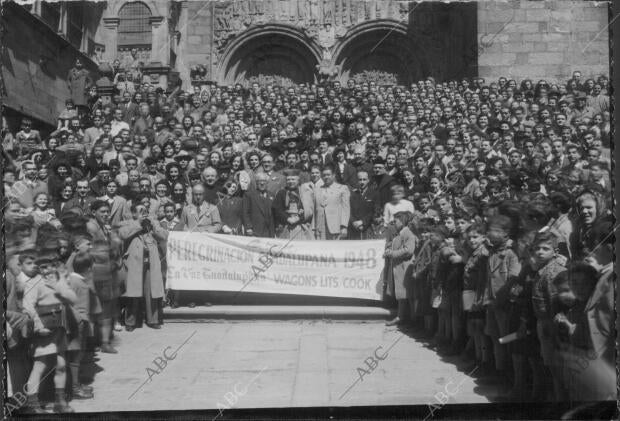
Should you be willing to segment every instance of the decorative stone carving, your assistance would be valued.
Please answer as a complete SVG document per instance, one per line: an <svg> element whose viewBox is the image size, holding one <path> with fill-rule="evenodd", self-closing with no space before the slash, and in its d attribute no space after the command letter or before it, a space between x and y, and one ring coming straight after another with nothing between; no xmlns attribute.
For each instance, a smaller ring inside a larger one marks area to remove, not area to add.
<svg viewBox="0 0 620 421"><path fill-rule="evenodd" d="M409 2L405 1L332 0L237 0L226 2L215 2L214 7L214 20L213 37L217 51L221 53L232 38L241 32L257 24L273 23L288 23L305 30L309 37L316 38L323 49L324 56L329 57L329 51L335 42L336 38L343 36L350 27L370 19L386 18L405 22L409 13ZM326 29L329 24L331 29Z"/></svg>

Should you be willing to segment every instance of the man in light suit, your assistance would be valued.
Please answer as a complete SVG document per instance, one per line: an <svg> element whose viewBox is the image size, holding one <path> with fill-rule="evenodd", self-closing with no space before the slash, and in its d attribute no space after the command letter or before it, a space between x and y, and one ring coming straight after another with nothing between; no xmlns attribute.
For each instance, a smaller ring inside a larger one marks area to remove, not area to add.
<svg viewBox="0 0 620 421"><path fill-rule="evenodd" d="M24 174L24 179L15 182L12 187L9 196L14 198L21 205L26 208L33 207L33 200L36 195L40 193L48 193L48 186L46 182L37 179L37 168L35 163L31 161L25 161L22 165L22 170Z"/></svg>
<svg viewBox="0 0 620 421"><path fill-rule="evenodd" d="M326 165L323 169L322 173L323 185L315 189L315 214L313 223L316 239L321 240L344 239L347 235L347 228L349 224L350 214L350 194L349 189L345 186L335 182L335 172L332 165Z"/></svg>
<svg viewBox="0 0 620 421"><path fill-rule="evenodd" d="M216 233L220 231L221 227L221 221L219 212L217 206L209 203L204 200L205 190L204 185L198 184L192 187L192 204L183 208L180 219L179 230L193 232L203 232Z"/></svg>
<svg viewBox="0 0 620 421"><path fill-rule="evenodd" d="M200 232L216 233L220 231L222 225L220 215L217 206L205 201L205 189L202 184L198 184L192 187L192 204L184 207L181 214L180 220L173 231ZM208 295L197 291L184 291L186 297L192 297L187 305L191 308L195 308L197 300L203 300L205 306L210 306ZM177 308L182 300L181 290L170 290L170 294L172 298L171 308Z"/></svg>

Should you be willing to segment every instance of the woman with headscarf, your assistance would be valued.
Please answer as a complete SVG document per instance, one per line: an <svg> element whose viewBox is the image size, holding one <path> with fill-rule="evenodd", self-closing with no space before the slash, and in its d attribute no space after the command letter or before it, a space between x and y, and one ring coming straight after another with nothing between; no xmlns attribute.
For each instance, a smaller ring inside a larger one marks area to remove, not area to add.
<svg viewBox="0 0 620 421"><path fill-rule="evenodd" d="M574 226L574 230L570 236L571 256L574 261L585 259L590 255L597 246L592 236L592 228L597 221L606 219L611 217L605 198L591 190L586 190L577 197L575 203L575 207L578 217Z"/></svg>

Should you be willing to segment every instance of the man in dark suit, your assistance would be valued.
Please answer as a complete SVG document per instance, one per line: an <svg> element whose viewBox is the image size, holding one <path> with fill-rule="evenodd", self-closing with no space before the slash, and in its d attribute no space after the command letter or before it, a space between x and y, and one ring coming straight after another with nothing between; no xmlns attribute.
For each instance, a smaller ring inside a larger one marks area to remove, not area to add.
<svg viewBox="0 0 620 421"><path fill-rule="evenodd" d="M318 150L320 162L321 166L324 167L334 163L334 159L329 149L329 143L330 139L327 137L322 137L318 143Z"/></svg>
<svg viewBox="0 0 620 421"><path fill-rule="evenodd" d="M86 167L88 171L88 177L92 178L95 177L99 168L104 162L103 160L104 150L102 145L97 145L93 147L91 156L86 159Z"/></svg>
<svg viewBox="0 0 620 421"><path fill-rule="evenodd" d="M83 179L77 181L76 191L77 193L74 197L67 201L62 210L64 214L71 209L78 209L81 213L82 216L91 216L91 203L95 201L95 196L91 192L89 185L89 181L87 179Z"/></svg>
<svg viewBox="0 0 620 421"><path fill-rule="evenodd" d="M367 239L372 230L369 231L372 225L374 218L382 214L379 208L378 197L377 192L373 189L369 187L370 181L369 174L365 171L361 171L357 173L358 188L353 188L350 199L350 204L351 214L349 228L349 239L356 240Z"/></svg>
<svg viewBox="0 0 620 421"><path fill-rule="evenodd" d="M286 178L283 174L279 172L274 170L274 159L272 154L265 154L261 160L262 166L259 172L265 174L267 177L267 186L266 188L272 197L280 190L285 187Z"/></svg>
<svg viewBox="0 0 620 421"><path fill-rule="evenodd" d="M334 166L336 173L336 181L339 183L347 186L351 189L357 187L357 173L355 168L350 163L346 161L346 151L343 147L339 147L334 150L332 154L334 162Z"/></svg>
<svg viewBox="0 0 620 421"><path fill-rule="evenodd" d="M126 91L123 95L123 103L118 107L122 110L123 119L127 124L132 125L135 119L139 112L139 108L138 104L132 101L131 93Z"/></svg>
<svg viewBox="0 0 620 421"><path fill-rule="evenodd" d="M391 187L396 184L395 180L387 174L385 160L378 156L373 163L373 171L374 175L370 186L377 192L379 205L382 211L386 203L391 200Z"/></svg>
<svg viewBox="0 0 620 421"><path fill-rule="evenodd" d="M269 176L264 173L256 173L256 189L247 191L244 196L242 207L242 218L246 233L249 236L274 238L275 234L274 220L272 210L272 204L274 199L274 195L268 192L267 188L269 180Z"/></svg>
<svg viewBox="0 0 620 421"><path fill-rule="evenodd" d="M89 186L91 190L96 197L100 197L106 195L106 189L107 185L110 180L110 167L106 164L102 164L97 168L97 172L95 177L90 180Z"/></svg>

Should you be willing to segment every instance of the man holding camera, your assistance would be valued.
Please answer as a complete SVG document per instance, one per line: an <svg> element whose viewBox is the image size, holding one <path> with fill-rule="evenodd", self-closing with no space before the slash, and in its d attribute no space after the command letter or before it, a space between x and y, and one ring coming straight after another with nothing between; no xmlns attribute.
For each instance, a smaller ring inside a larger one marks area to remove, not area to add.
<svg viewBox="0 0 620 421"><path fill-rule="evenodd" d="M157 245L158 241L165 241L167 237L167 232L161 228L160 224L149 218L148 210L141 202L131 205L132 220L124 221L119 228L119 235L124 242L123 266L127 271L126 289L123 295L126 299L125 322L126 331L132 331L141 324L144 315L147 326L156 329L161 329L162 299L164 295L164 286L161 265L161 258Z"/></svg>

